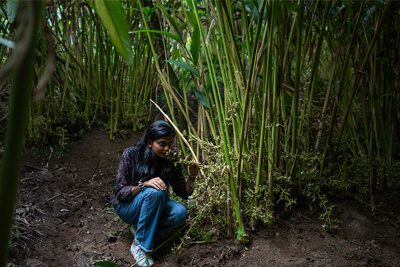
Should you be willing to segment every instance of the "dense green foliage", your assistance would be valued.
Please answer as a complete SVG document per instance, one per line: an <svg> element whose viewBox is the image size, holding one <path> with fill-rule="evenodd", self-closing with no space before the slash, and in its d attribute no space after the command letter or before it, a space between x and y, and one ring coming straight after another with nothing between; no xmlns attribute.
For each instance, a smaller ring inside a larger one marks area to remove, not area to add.
<svg viewBox="0 0 400 267"><path fill-rule="evenodd" d="M399 129L400 72L399 43L399 2L383 1L168 1L135 0L131 1L65 1L49 2L43 15L37 49L35 90L29 108L28 141L38 145L56 144L59 149L66 149L70 140L79 136L87 127L96 124L104 125L110 131L110 138L115 138L121 128L143 129L159 112L149 100L155 101L183 133L178 145L184 159L195 157L203 162L202 176L198 182L198 188L190 202L193 218L192 232L205 220L214 225L219 232L246 241L246 226L256 227L260 223L273 223L275 207L288 208L299 202L310 201L320 206L324 228L337 227L327 196L328 192L336 196L367 195L373 211L375 191L387 192L398 189L400 180ZM11 45L17 24L13 5L2 3L0 59L5 66L13 50ZM8 76L2 72L0 94L1 118L6 118L9 87ZM194 152L190 155L185 138ZM121 11L126 18L121 21Z"/></svg>

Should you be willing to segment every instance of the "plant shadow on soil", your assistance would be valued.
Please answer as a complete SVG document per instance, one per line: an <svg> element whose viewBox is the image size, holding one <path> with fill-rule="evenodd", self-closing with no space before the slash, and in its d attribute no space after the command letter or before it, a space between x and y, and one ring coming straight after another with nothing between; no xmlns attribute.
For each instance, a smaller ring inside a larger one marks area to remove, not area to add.
<svg viewBox="0 0 400 267"><path fill-rule="evenodd" d="M128 227L118 219L113 211L110 201L113 192L118 161L125 148L135 144L140 137L140 133L130 133L115 141L110 141L107 133L98 129L91 129L84 136L82 141L72 144L69 152L61 158L52 157L47 168L47 162L27 153L24 160L11 243L9 253L9 266L93 266L95 261L110 261L122 266L130 266L136 262L128 251L133 239ZM179 238L174 238L153 254L156 266L400 266L400 194L393 192L383 198L388 216L372 217L369 209L350 199L335 201L335 216L342 221L341 228L333 233L329 233L323 230L318 211L292 211L283 216L277 217L275 224L250 233L251 243L245 245L228 238L208 243L186 245L176 253L171 252L175 244L180 244Z"/></svg>

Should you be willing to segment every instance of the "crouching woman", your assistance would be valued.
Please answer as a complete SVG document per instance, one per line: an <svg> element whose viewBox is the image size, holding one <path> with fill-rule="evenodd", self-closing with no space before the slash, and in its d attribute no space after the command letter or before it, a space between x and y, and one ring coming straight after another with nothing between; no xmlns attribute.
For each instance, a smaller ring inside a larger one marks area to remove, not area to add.
<svg viewBox="0 0 400 267"><path fill-rule="evenodd" d="M174 193L185 200L193 191L192 186L198 173L198 166L194 164L189 166L189 177L185 179L181 166L168 156L174 142L175 132L173 128L167 121L156 121L150 125L136 145L128 148L122 153L118 168L115 192L113 199L113 206L117 214L125 223L138 226L132 231L135 236L130 250L139 266L151 266L155 262L149 254L152 250L153 240L167 231L178 227L184 224L188 217L188 212L183 205L169 198L169 186L172 186Z"/></svg>

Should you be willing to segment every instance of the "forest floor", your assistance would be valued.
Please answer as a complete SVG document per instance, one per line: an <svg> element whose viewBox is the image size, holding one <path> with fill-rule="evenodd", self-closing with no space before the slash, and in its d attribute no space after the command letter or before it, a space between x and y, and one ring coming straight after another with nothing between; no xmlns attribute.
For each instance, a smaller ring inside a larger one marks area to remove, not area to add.
<svg viewBox="0 0 400 267"><path fill-rule="evenodd" d="M56 158L54 154L49 161L40 159L27 153L24 162L15 217L14 233L9 254L9 266L93 266L95 261L110 261L122 266L130 266L136 262L128 250L133 238L128 226L117 219L110 202L113 191L117 166L120 156L124 149L136 143L141 134L132 133L111 142L107 133L98 129L92 129L87 132L80 142L72 144L69 151L61 158ZM226 238L216 242L187 244L177 252L171 252L174 245L171 241L152 254L157 266L400 266L400 194L393 192L381 200L383 204L380 216L372 216L370 209L351 199L341 200L334 200L336 218L341 220L341 229L331 234L323 230L318 211L306 210L293 210L285 216L277 217L274 225L250 233L251 243L244 245L232 239Z"/></svg>

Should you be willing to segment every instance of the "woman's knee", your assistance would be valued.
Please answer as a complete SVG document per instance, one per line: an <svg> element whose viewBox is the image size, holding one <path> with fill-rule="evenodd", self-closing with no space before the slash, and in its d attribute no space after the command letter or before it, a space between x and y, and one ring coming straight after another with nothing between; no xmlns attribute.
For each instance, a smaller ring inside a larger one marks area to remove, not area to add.
<svg viewBox="0 0 400 267"><path fill-rule="evenodd" d="M188 218L188 212L186 208L182 205L178 203L177 202L175 206L174 204L173 212L175 216L175 220L177 224L181 224L185 223Z"/></svg>
<svg viewBox="0 0 400 267"><path fill-rule="evenodd" d="M155 200L166 201L168 198L168 192L165 190L158 190L151 187L149 187L145 189L144 193L145 193L147 198L150 199Z"/></svg>

